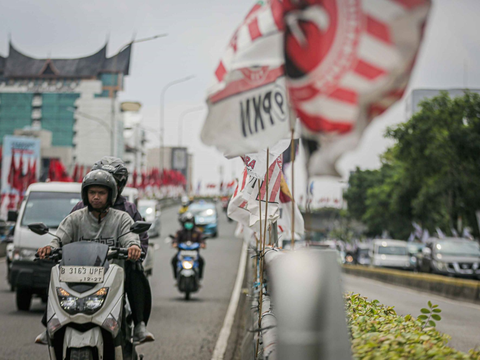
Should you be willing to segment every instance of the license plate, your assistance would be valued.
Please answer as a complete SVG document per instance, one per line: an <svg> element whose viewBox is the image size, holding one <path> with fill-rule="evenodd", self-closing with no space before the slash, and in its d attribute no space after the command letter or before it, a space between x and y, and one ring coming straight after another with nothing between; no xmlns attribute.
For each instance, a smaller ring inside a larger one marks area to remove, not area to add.
<svg viewBox="0 0 480 360"><path fill-rule="evenodd" d="M81 282L90 283L100 283L104 281L104 273L105 269L103 267L91 266L61 266L59 270L60 270L60 274L59 278L60 282L66 282L83 283Z"/></svg>

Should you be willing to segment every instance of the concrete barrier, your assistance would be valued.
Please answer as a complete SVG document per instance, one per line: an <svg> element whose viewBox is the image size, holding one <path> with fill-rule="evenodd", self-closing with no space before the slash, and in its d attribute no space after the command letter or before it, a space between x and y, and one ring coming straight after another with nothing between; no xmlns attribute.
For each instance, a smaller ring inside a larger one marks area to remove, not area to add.
<svg viewBox="0 0 480 360"><path fill-rule="evenodd" d="M448 277L440 275L421 273L417 273L390 269L369 267L356 265L343 265L343 272L347 274L373 279L394 285L398 285L417 290L424 291L450 298L480 304L480 281L465 279Z"/></svg>

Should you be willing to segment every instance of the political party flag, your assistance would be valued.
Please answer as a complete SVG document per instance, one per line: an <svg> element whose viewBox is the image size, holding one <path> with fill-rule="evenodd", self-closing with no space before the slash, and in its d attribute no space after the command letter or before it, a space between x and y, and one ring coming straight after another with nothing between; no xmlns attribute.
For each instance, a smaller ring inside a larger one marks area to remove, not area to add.
<svg viewBox="0 0 480 360"><path fill-rule="evenodd" d="M285 31L284 45L287 86L291 103L302 123L304 137L310 140L307 149L309 171L311 175L338 175L335 164L339 157L356 146L364 130L376 116L380 115L401 98L406 88L416 57L431 4L429 0L283 0Z"/></svg>
<svg viewBox="0 0 480 360"><path fill-rule="evenodd" d="M279 218L280 188L282 177L282 170L283 160L281 154L270 166L268 172L268 193L267 190L267 173L260 185L260 191L256 193L254 197L250 197L249 209L250 213L250 220L249 227L258 233L260 230L260 223L266 221L271 224ZM251 186L255 189L257 189L254 182ZM254 179L255 182L262 181L259 179Z"/></svg>
<svg viewBox="0 0 480 360"><path fill-rule="evenodd" d="M437 234L440 240L441 239L445 238L445 235L440 228L437 227L436 230Z"/></svg>
<svg viewBox="0 0 480 360"><path fill-rule="evenodd" d="M264 178L266 173L267 167L267 149L264 149L256 153L247 154L244 156L242 156L249 175L254 177L260 179ZM283 139L268 149L269 155L269 161L268 168L277 160L279 156L283 154L288 147L291 141L287 139Z"/></svg>
<svg viewBox="0 0 480 360"><path fill-rule="evenodd" d="M283 176L282 176L280 188L280 194L279 198L280 202L280 213L279 218L277 222L278 226L278 230L279 236L282 236L282 239L291 239L292 235L292 210L293 210L295 219L294 222L294 230L295 234L303 235L304 231L304 220L296 202L294 203L292 200L292 196L287 184Z"/></svg>
<svg viewBox="0 0 480 360"><path fill-rule="evenodd" d="M279 156L269 168L268 177L268 206L267 204L266 173L264 179L258 179L248 174L248 170L245 168L241 178L230 201L227 209L227 213L230 218L239 222L260 234L260 223L264 224L266 218L269 224L275 221L279 218L279 203L282 161L282 156Z"/></svg>
<svg viewBox="0 0 480 360"><path fill-rule="evenodd" d="M290 121L295 118L291 116L286 95L283 49L283 29L282 6L280 0L258 1L235 32L215 72L214 83L208 91L207 97L208 113L201 134L202 141L207 145L215 146L228 157L234 157L257 151L273 145L283 138L287 137L291 126Z"/></svg>

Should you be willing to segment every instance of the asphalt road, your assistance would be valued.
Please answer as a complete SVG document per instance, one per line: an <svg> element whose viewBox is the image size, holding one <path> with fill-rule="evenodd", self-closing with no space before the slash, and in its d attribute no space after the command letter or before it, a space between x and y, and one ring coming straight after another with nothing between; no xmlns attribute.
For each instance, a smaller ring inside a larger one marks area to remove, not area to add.
<svg viewBox="0 0 480 360"><path fill-rule="evenodd" d="M404 315L410 314L414 316L420 315L420 309L427 306L429 300L438 305L441 311L442 320L437 323L438 330L451 336L452 338L448 345L454 348L466 352L470 349L480 346L480 306L469 303L453 300L427 293L387 284L373 280L363 278L350 275L343 274L343 285L344 291L358 293L366 297L371 300L378 299L382 304L395 307L397 314Z"/></svg>
<svg viewBox="0 0 480 360"><path fill-rule="evenodd" d="M228 223L224 214L219 210L219 238L207 240L207 249L202 252L206 264L203 285L200 291L192 296L191 301L186 301L174 285L170 261L175 252L164 240L168 234L172 234L178 229L177 208L169 208L162 213L162 237L150 240L156 244L154 274L150 279L154 301L151 318L148 327L156 337L156 341L139 347L139 351L144 354L146 360L159 359L165 360L172 359L195 359L204 360L210 359L225 317L237 273L242 245L241 240L235 239L233 235L236 222ZM15 294L11 293L5 280L6 274L6 264L0 261L0 360L14 360L48 359L47 348L33 343L35 336L45 329L40 323L45 305L38 299L33 300L31 312L18 312L15 305Z"/></svg>

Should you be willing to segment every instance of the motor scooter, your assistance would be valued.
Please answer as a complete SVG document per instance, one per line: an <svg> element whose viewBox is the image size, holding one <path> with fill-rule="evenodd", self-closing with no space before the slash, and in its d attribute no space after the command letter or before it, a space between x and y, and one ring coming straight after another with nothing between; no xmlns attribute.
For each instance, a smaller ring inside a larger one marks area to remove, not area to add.
<svg viewBox="0 0 480 360"><path fill-rule="evenodd" d="M199 255L200 243L187 241L188 242L178 243L177 262L177 284L179 291L184 293L186 301L190 299L190 294L199 290Z"/></svg>
<svg viewBox="0 0 480 360"><path fill-rule="evenodd" d="M96 242L79 241L70 243L53 250L47 258L58 263L52 268L48 292L47 315L48 350L51 360L63 359L76 360L132 360L143 359L143 355L138 355L133 340L133 324L130 307L124 289L124 271L121 266L111 263L113 259L124 260L128 259L128 249L110 246ZM130 232L140 234L148 230L151 224L139 221L132 224L130 231L120 237ZM29 229L40 235L51 234L44 223L28 224Z"/></svg>

